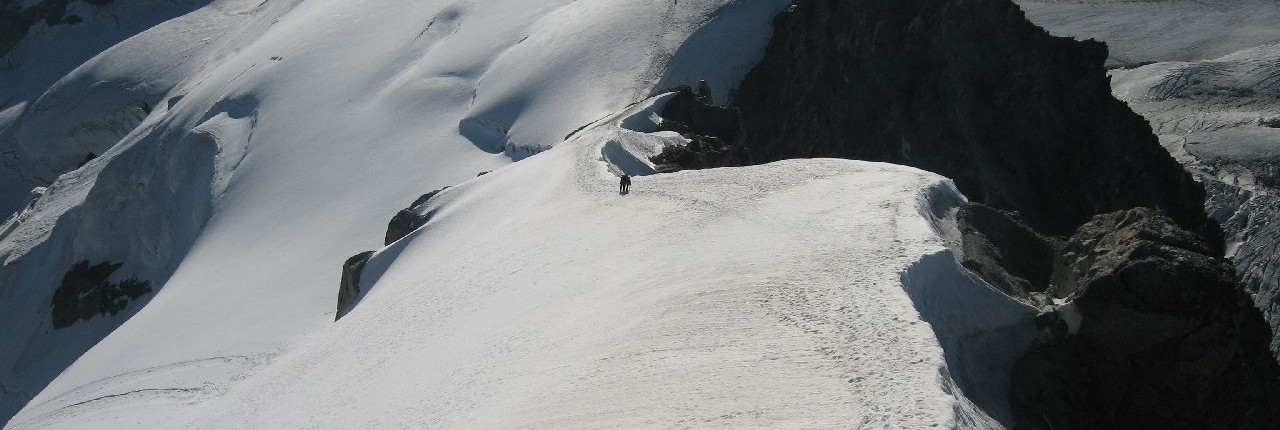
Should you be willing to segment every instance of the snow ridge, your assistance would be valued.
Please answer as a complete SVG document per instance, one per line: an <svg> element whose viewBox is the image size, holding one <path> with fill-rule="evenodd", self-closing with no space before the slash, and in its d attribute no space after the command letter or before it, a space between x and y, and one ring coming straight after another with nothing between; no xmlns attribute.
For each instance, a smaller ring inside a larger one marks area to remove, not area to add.
<svg viewBox="0 0 1280 430"><path fill-rule="evenodd" d="M998 364L1019 349L1028 310L1000 295L955 264L942 237L947 211L964 200L946 178L916 169L880 163L820 159L654 175L649 156L685 139L654 127L662 96L637 102L655 89L707 79L721 101L760 54L771 18L786 1L409 1L362 2L222 0L130 39L63 78L57 93L72 97L99 76L136 80L133 92L111 93L114 101L147 101L145 116L106 105L76 122L108 125L64 154L99 148L101 157L64 173L1 230L0 336L23 347L0 351L6 401L22 408L5 428L93 428L672 427L907 427L999 428L1008 425ZM125 262L118 275L150 280L158 291L117 318L98 317L56 332L47 324L47 297L68 265L82 259ZM433 214L426 225L383 248L384 221L421 190L456 184L416 210ZM341 261L365 249L376 249L360 276L361 296L348 315L332 323ZM155 49L173 54L147 57L136 53L165 40L194 49ZM636 175L632 194L616 191L618 173ZM21 124L53 121L30 114Z"/></svg>
<svg viewBox="0 0 1280 430"><path fill-rule="evenodd" d="M0 376L6 385L5 417L33 396L29 409L10 426L89 396L78 389L143 370L216 357L273 354L307 334L325 330L331 323L339 263L352 253L380 245L381 222L417 190L453 184L555 145L568 133L613 112L652 90L658 78L644 71L678 67L669 57L692 32L731 9L733 25L699 36L709 42L767 38L769 19L786 1L589 2L547 1L391 1L387 2L219 0L138 34L68 71L36 100L5 107L3 144L53 156L49 175L62 175L0 230L2 336L21 347L0 351ZM117 318L99 316L67 329L53 331L48 322L48 298L68 266L79 260L124 262L117 276L149 280L157 293L133 304ZM727 91L736 75L706 68L722 64L750 64L759 47L714 52L680 68ZM205 379L180 367L181 383L98 389L94 397L190 388ZM486 121L503 132L491 142L469 139L458 130L468 118ZM2 191L18 205L28 194L29 185ZM56 124L85 138L62 140L61 128L42 129L39 124ZM101 157L75 168L90 150ZM9 160L33 166L39 163L25 156ZM95 102L92 106L70 103L82 97Z"/></svg>

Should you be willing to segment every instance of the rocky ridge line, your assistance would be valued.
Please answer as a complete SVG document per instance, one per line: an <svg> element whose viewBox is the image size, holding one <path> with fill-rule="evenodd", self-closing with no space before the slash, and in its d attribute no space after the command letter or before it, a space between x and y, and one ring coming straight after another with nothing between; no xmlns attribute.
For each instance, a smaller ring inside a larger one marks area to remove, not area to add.
<svg viewBox="0 0 1280 430"><path fill-rule="evenodd" d="M1203 213L1204 190L1159 144L1145 120L1112 96L1104 64L1108 51L1103 43L1054 37L1028 21L1021 10L1008 0L933 0L877 1L797 0L774 20L774 33L763 58L733 94L732 105L740 108L747 133L746 144L759 163L795 157L837 157L891 162L922 168L951 178L968 198L997 209L1018 211L1027 224L1045 235L1066 236L1094 215L1134 207L1159 208L1184 227L1218 245L1222 233Z"/></svg>

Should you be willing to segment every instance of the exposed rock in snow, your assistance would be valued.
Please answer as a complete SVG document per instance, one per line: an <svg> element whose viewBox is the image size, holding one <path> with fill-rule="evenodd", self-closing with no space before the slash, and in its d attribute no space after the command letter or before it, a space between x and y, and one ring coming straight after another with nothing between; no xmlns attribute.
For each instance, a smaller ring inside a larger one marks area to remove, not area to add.
<svg viewBox="0 0 1280 430"><path fill-rule="evenodd" d="M384 245L388 245L401 238L425 224L431 217L426 213L420 214L414 211L439 193L450 187L445 187L424 194L418 198L406 208L399 211L388 223L387 230L384 239ZM482 172L479 176L488 172Z"/></svg>
<svg viewBox="0 0 1280 430"><path fill-rule="evenodd" d="M980 275L994 286L1011 296L1039 304L1047 304L1045 297L1041 293L1048 289L1054 268L1054 261L1061 246L1060 240L1039 234L1012 215L980 204L972 203L960 208L956 216L956 223L960 237L957 255L962 265Z"/></svg>
<svg viewBox="0 0 1280 430"><path fill-rule="evenodd" d="M343 265L337 300L337 308L335 316L335 321L341 318L353 308L358 301L362 291L359 280L364 267L370 257L375 251L367 251L355 255L349 258Z"/></svg>
<svg viewBox="0 0 1280 430"><path fill-rule="evenodd" d="M708 90L695 93L690 87L684 87L677 90L674 96L667 100L661 111L663 123L667 128L678 127L683 129L679 131L718 138L731 145L740 145L745 138L745 131L738 108L711 105L709 96L702 95L710 92Z"/></svg>
<svg viewBox="0 0 1280 430"><path fill-rule="evenodd" d="M671 172L683 169L699 169L753 164L750 154L744 146L745 131L738 108L711 105L710 87L696 91L686 86L679 88L661 109L662 129L678 132L689 141L683 145L669 145L651 159L659 172Z"/></svg>
<svg viewBox="0 0 1280 430"><path fill-rule="evenodd" d="M81 261L72 266L63 277L61 284L55 292L51 303L53 328L58 329L66 328L80 320L88 320L96 316L109 314L115 316L125 309L130 301L152 291L148 282L132 278L112 282L108 278L124 264L103 262L91 266L88 261Z"/></svg>
<svg viewBox="0 0 1280 430"><path fill-rule="evenodd" d="M1280 367L1266 348L1269 328L1234 278L1230 264L1218 257L1210 245L1153 211L1142 208L1102 215L1081 227L1066 245L1062 269L1056 272L1053 293L1072 302L1063 313L1069 327L1079 312L1078 333L1038 346L1020 360L1014 372L1012 404L1021 429L1133 428L1208 429L1269 429L1280 419Z"/></svg>

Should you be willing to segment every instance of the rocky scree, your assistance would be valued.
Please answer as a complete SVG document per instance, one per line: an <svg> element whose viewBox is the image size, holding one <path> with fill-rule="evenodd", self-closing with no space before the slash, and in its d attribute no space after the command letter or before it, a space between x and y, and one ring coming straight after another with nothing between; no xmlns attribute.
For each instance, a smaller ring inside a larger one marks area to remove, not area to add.
<svg viewBox="0 0 1280 430"><path fill-rule="evenodd" d="M375 251L365 251L351 257L344 262L341 277L335 317L335 321L339 320L353 309L358 300L361 291L359 281L362 271L369 258L373 255Z"/></svg>

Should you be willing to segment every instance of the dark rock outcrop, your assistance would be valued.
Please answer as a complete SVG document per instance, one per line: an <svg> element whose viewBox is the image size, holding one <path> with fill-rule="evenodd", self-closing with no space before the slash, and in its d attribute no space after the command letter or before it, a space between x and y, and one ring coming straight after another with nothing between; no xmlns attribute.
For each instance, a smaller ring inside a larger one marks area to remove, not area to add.
<svg viewBox="0 0 1280 430"><path fill-rule="evenodd" d="M411 209L402 209L389 221L386 233L384 239L384 245L389 245L425 224L428 219L427 215L419 215Z"/></svg>
<svg viewBox="0 0 1280 430"><path fill-rule="evenodd" d="M686 86L676 87L676 93L666 104L659 115L663 118L662 129L677 132L691 141L685 146L668 146L659 154L651 158L660 173L681 170L747 165L753 162L749 152L744 145L745 131L737 108L713 105L709 86L703 80L696 91Z"/></svg>
<svg viewBox="0 0 1280 430"><path fill-rule="evenodd" d="M1042 306L1047 302L1042 293L1048 288L1053 270L1054 259L1062 245L1060 240L1037 233L1013 214L1006 213L981 204L971 203L960 208L956 215L957 227L960 237L960 248L956 254L962 265L971 270L1008 295Z"/></svg>
<svg viewBox="0 0 1280 430"><path fill-rule="evenodd" d="M353 256L344 262L340 282L335 321L340 319L353 309L361 293L359 282L362 270L374 251L366 251Z"/></svg>
<svg viewBox="0 0 1280 430"><path fill-rule="evenodd" d="M656 173L667 173L687 169L701 169L733 166L742 164L738 161L743 158L743 152L740 147L734 147L723 140L715 137L693 134L686 134L690 142L685 145L676 145L664 147L660 153L650 158L654 164Z"/></svg>
<svg viewBox="0 0 1280 430"><path fill-rule="evenodd" d="M389 245L410 233L425 224L430 218L431 213L420 215L416 212L417 208L424 204L437 194L449 188L447 186L422 195L418 198L407 208L401 210L389 221L386 233L384 237L384 245Z"/></svg>
<svg viewBox="0 0 1280 430"><path fill-rule="evenodd" d="M55 329L67 328L79 321L91 319L98 315L108 315L115 316L125 309L131 301L152 291L149 282L131 278L117 282L112 282L107 279L124 264L103 262L91 266L88 260L84 260L73 265L65 274L59 287L55 290L51 303L52 322Z"/></svg>
<svg viewBox="0 0 1280 430"><path fill-rule="evenodd" d="M361 292L359 282L361 274L366 263L375 251L367 251L352 256L344 263L340 283L335 321L341 318L353 308L359 299ZM422 226L430 219L431 213L420 215L415 211L440 193L451 187L447 186L424 194L415 199L407 208L401 210L389 221L387 231L384 238L384 245L389 245Z"/></svg>
<svg viewBox="0 0 1280 430"><path fill-rule="evenodd" d="M1103 43L1051 36L1025 19L1021 10L1008 0L797 0L774 20L774 32L763 58L732 95L747 131L745 143L759 163L795 157L834 157L886 161L918 167L950 177L969 198L998 209L1019 211L1027 224L1046 235L1065 236L1094 215L1134 207L1158 207L1183 226L1218 246L1221 234L1202 212L1204 190L1161 148L1145 120L1112 96L1104 66L1108 51Z"/></svg>
<svg viewBox="0 0 1280 430"><path fill-rule="evenodd" d="M664 128L686 133L714 137L731 144L740 144L745 137L745 133L738 108L710 105L710 89L705 89L696 93L688 86L677 87L676 93L665 105L660 113L663 120Z"/></svg>
<svg viewBox="0 0 1280 430"><path fill-rule="evenodd" d="M1051 293L1070 300L1081 318L1078 332L1033 348L1015 365L1011 401L1019 429L1153 428L1174 429L1271 429L1280 418L1280 368L1266 347L1270 330L1234 277L1231 263L1216 257L1212 246L1167 218L1149 209L1132 209L1098 216L1080 228L1067 242Z"/></svg>

